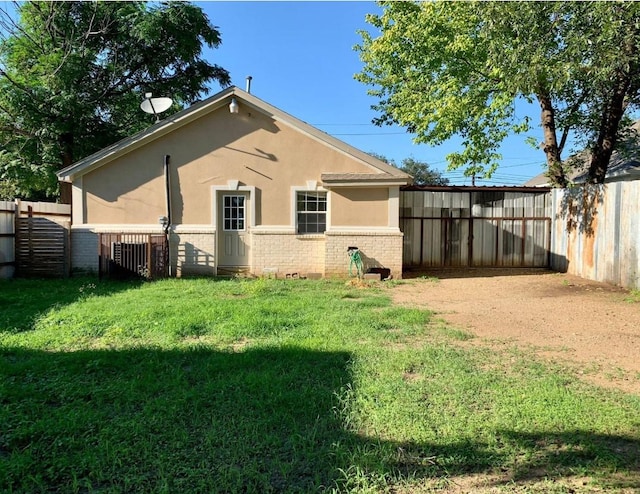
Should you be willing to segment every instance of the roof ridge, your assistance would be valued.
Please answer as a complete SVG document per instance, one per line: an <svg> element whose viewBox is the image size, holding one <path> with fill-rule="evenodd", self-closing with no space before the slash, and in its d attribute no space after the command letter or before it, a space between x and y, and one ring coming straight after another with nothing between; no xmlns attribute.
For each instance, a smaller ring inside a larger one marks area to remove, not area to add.
<svg viewBox="0 0 640 494"><path fill-rule="evenodd" d="M232 85L213 95L194 103L188 107L177 112L139 132L118 141L78 161L56 173L60 180L70 181L77 176L80 176L109 163L115 159L171 132L182 126L218 109L229 96L236 96L242 101L294 128L322 142L327 145L360 161L381 173L400 179L409 179L410 175L347 143L338 139L244 90Z"/></svg>

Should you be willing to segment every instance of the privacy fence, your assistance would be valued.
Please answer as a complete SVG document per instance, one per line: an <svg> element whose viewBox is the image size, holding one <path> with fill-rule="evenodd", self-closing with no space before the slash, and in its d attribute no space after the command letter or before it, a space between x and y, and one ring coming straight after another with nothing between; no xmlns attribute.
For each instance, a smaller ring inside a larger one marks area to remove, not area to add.
<svg viewBox="0 0 640 494"><path fill-rule="evenodd" d="M441 267L544 267L630 288L640 288L640 180L596 186L579 187L562 190L504 187L470 187L406 188L400 194L400 225L404 235L403 255L405 270ZM0 277L21 276L67 276L71 270L69 237L70 205L0 201ZM129 271L154 278L166 275L166 243L163 236L132 237L128 235L113 238L102 235L96 254L105 264L104 271L111 274L125 268Z"/></svg>
<svg viewBox="0 0 640 494"><path fill-rule="evenodd" d="M591 186L562 190L552 190L551 195L555 214L550 251L550 267L555 270L570 273L588 279L615 284L629 288L640 288L640 180L634 181L616 182L601 186Z"/></svg>
<svg viewBox="0 0 640 494"><path fill-rule="evenodd" d="M403 263L406 269L446 267L547 267L549 263L552 211L548 189L503 187L406 187L400 194L400 225L404 234Z"/></svg>
<svg viewBox="0 0 640 494"><path fill-rule="evenodd" d="M6 278L14 275L30 277L63 277L68 275L71 267L69 253L70 206L52 203L18 201L0 201L0 277Z"/></svg>
<svg viewBox="0 0 640 494"><path fill-rule="evenodd" d="M619 285L629 288L640 288L640 180L562 189L503 187L405 187L400 195L400 224L404 235L403 258L404 268L409 270L445 267L546 267L585 278Z"/></svg>

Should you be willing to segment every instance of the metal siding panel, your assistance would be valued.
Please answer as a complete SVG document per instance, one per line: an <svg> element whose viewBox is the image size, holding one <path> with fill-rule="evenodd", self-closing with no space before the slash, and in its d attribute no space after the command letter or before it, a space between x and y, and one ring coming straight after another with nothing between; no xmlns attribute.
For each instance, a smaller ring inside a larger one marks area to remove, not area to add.
<svg viewBox="0 0 640 494"><path fill-rule="evenodd" d="M424 205L423 214L428 217L431 216L435 216L433 209L434 207L434 192L423 192L424 199L423 203Z"/></svg>
<svg viewBox="0 0 640 494"><path fill-rule="evenodd" d="M425 221L420 219L412 220L413 235L411 239L410 245L411 253L411 265L418 268L421 264L422 257L422 253L424 246L422 243L423 239L421 237L422 226Z"/></svg>
<svg viewBox="0 0 640 494"><path fill-rule="evenodd" d="M444 248L444 239L442 229L442 224L441 220L428 220L425 225L429 227L431 243L429 244L430 248L430 252L429 256L425 256L429 259L430 266L443 266L445 261Z"/></svg>
<svg viewBox="0 0 640 494"><path fill-rule="evenodd" d="M419 217L423 216L424 212L423 197L419 192L413 190L412 195L412 200L410 205L412 209L412 216L416 216ZM403 193L405 192L401 192L401 194Z"/></svg>
<svg viewBox="0 0 640 494"><path fill-rule="evenodd" d="M534 263L534 245L535 247L534 238L534 222L531 220L524 221L525 235L525 239L523 256L524 266L533 267Z"/></svg>
<svg viewBox="0 0 640 494"><path fill-rule="evenodd" d="M459 220L460 234L460 260L461 266L469 266L469 230L470 224L469 220L465 218Z"/></svg>
<svg viewBox="0 0 640 494"><path fill-rule="evenodd" d="M534 243L533 263L534 267L546 267L548 258L547 251L547 246L549 243L549 223L545 220L537 220L535 222L533 243Z"/></svg>
<svg viewBox="0 0 640 494"><path fill-rule="evenodd" d="M514 266L526 265L547 266L550 257L546 248L551 245L548 220L543 216L541 221L527 220L502 220L502 216L513 215L517 218L525 214L530 217L543 215L553 202L552 193L529 193L497 191L479 191L467 192L434 190L428 191L402 191L405 216L410 196L412 215L439 219L424 220L424 227L419 227L421 219L413 223L403 222L403 231L406 237L403 247L404 264L417 265L422 254L422 265L426 267L453 265L493 266L497 265ZM470 223L468 217L472 207L474 216L472 245L473 259L469 259L469 231ZM420 253L420 239L423 243ZM500 254L504 254L504 259L500 258Z"/></svg>
<svg viewBox="0 0 640 494"><path fill-rule="evenodd" d="M524 216L527 217L531 217L535 216L535 197L531 195L527 195L523 197L524 203Z"/></svg>
<svg viewBox="0 0 640 494"><path fill-rule="evenodd" d="M468 217L470 216L471 208L471 194L466 192L462 194L460 207L463 209L462 217Z"/></svg>

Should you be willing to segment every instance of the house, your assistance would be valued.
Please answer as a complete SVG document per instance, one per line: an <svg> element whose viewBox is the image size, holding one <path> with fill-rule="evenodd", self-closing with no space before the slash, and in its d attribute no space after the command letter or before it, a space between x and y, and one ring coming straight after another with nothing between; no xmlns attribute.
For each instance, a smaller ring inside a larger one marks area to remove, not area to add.
<svg viewBox="0 0 640 494"><path fill-rule="evenodd" d="M629 134L626 140L619 145L620 149L613 151L606 174L605 183L635 180L640 179L640 120L636 120L629 129ZM567 178L571 184L584 184L588 176L588 164L590 160L590 151L583 150L565 160L568 169ZM524 183L523 186L540 187L548 187L552 185L546 173L541 173Z"/></svg>
<svg viewBox="0 0 640 494"><path fill-rule="evenodd" d="M124 245L131 247L137 235L160 236L165 233L169 239L168 263L172 275L206 274L211 275L244 272L259 276L316 273L323 276L346 276L349 269L348 247L358 247L366 267L390 268L393 277L401 277L403 236L399 228L399 189L410 181L409 175L319 130L236 87L230 87L217 94L163 120L58 172L59 179L72 184L71 256L73 270L99 271L99 258L121 254ZM141 267L149 265L151 249L140 248ZM105 246L104 239L118 239Z"/></svg>

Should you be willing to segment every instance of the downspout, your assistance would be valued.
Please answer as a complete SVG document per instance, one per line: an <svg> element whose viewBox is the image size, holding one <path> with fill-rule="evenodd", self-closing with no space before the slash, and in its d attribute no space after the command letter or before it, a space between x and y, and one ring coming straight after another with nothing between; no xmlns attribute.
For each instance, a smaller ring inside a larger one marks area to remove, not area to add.
<svg viewBox="0 0 640 494"><path fill-rule="evenodd" d="M167 222L164 226L164 233L166 238L167 252L167 265L169 278L173 276L172 270L170 250L170 231L172 223L171 206L170 170L169 166L170 162L170 155L164 155L164 171L165 185L166 207Z"/></svg>

